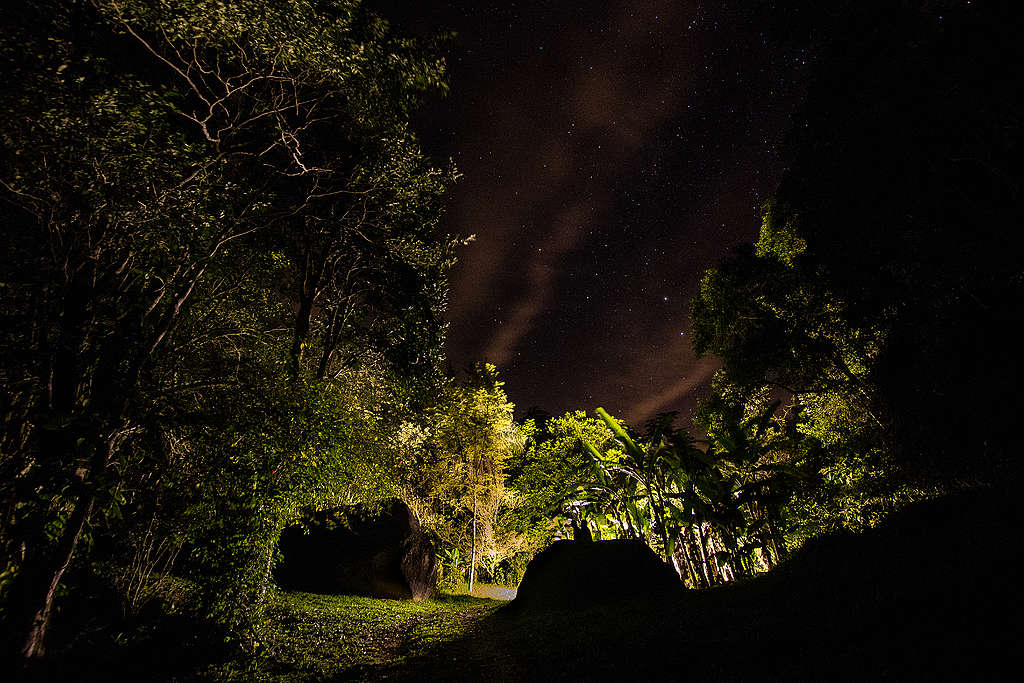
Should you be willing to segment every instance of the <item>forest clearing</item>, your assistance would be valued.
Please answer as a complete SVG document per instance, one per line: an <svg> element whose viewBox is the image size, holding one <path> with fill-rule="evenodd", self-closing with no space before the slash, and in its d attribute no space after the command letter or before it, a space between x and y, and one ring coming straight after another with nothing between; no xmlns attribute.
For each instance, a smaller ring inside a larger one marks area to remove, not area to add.
<svg viewBox="0 0 1024 683"><path fill-rule="evenodd" d="M970 680L1007 665L1021 592L1014 550L1021 526L1024 290L1024 130L1018 2L950 0L500 2L341 0L10 0L0 16L0 679L36 681L627 680L635 677L709 680Z"/></svg>

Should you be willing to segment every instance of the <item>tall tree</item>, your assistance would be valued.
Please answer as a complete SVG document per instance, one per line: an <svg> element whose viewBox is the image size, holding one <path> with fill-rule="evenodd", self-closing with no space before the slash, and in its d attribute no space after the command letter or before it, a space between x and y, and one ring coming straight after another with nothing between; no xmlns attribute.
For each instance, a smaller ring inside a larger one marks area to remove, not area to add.
<svg viewBox="0 0 1024 683"><path fill-rule="evenodd" d="M435 445L440 455L439 465L449 473L439 478L440 485L432 494L437 504L451 510L448 516L455 527L443 541L453 544L459 541L458 527L468 527L469 587L473 589L481 557L487 556L492 567L500 560L509 539L501 539L504 531L498 518L509 499L506 483L505 463L524 447L527 435L514 418L514 404L508 401L496 367L489 363L473 363L462 386L453 387L448 399L437 413L435 423Z"/></svg>

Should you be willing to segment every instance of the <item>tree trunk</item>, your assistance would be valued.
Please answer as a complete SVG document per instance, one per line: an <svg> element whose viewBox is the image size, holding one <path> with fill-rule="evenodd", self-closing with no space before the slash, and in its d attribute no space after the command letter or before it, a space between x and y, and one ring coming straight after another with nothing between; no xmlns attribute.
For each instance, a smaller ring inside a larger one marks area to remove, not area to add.
<svg viewBox="0 0 1024 683"><path fill-rule="evenodd" d="M696 560L693 548L693 534L691 529L690 534L690 538L683 537L681 538L684 557L693 580L693 588L705 588L709 587L706 577L703 572L703 569Z"/></svg>
<svg viewBox="0 0 1024 683"><path fill-rule="evenodd" d="M29 605L34 603L38 606L32 614L28 627L28 632L21 650L23 665L28 666L37 661L45 654L45 640L51 617L56 591L64 574L71 562L76 548L92 510L94 499L93 494L83 494L78 500L51 560L42 562L39 575L40 582L30 587L34 590L37 586L43 595L35 596L28 596Z"/></svg>
<svg viewBox="0 0 1024 683"><path fill-rule="evenodd" d="M472 533L472 543L471 560L469 584L469 592L472 593L474 588L477 545L476 540L477 518L477 504L476 469L474 466L473 489Z"/></svg>
<svg viewBox="0 0 1024 683"><path fill-rule="evenodd" d="M671 554L671 563L676 573L680 579L685 584L690 577L689 574L688 567L685 562L681 563L678 558L678 552Z"/></svg>
<svg viewBox="0 0 1024 683"><path fill-rule="evenodd" d="M709 563L707 552L707 544L700 522L695 526L698 545L701 556L702 566L709 587L714 585L713 577L716 573L716 568Z"/></svg>
<svg viewBox="0 0 1024 683"><path fill-rule="evenodd" d="M723 582L729 582L734 580L735 576L732 570L731 555L724 563L719 560L720 553L728 553L724 541L717 535L713 534L709 536L709 543L714 564L718 571Z"/></svg>
<svg viewBox="0 0 1024 683"><path fill-rule="evenodd" d="M618 504L622 511L622 517L625 521L624 527L628 533L628 538L634 539L640 537L633 524L628 508L624 503Z"/></svg>
<svg viewBox="0 0 1024 683"><path fill-rule="evenodd" d="M785 546L782 537L772 519L772 514L767 514L767 522L772 544L775 550L776 564L780 564L785 558L784 554L785 550Z"/></svg>
<svg viewBox="0 0 1024 683"><path fill-rule="evenodd" d="M689 545L689 554L695 568L699 570L696 574L703 588L710 588L712 583L704 554L700 547L701 542L699 536L691 530L691 537Z"/></svg>
<svg viewBox="0 0 1024 683"><path fill-rule="evenodd" d="M665 517L665 504L662 492L663 487L659 486L657 490L658 503L659 503L655 518L658 524L663 543L663 547L666 563L670 562L670 552L666 526ZM648 491L653 511L655 501L649 486Z"/></svg>

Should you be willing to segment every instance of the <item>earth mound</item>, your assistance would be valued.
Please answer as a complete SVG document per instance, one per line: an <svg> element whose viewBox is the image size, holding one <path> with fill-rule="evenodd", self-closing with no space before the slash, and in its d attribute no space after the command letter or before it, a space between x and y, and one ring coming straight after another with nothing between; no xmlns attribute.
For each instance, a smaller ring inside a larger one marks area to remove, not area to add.
<svg viewBox="0 0 1024 683"><path fill-rule="evenodd" d="M436 563L433 545L422 530L416 517L401 500L393 500L375 512L362 505L345 506L318 512L309 512L301 523L286 528L281 534L280 547L283 559L276 568L275 577L281 588L314 592L352 594L383 598L420 600L431 597L436 586Z"/></svg>
<svg viewBox="0 0 1024 683"><path fill-rule="evenodd" d="M516 599L510 604L511 608L573 608L601 602L659 596L668 592L680 590L682 585L676 572L659 558L647 545L638 540L608 540L593 542L565 541L557 542L534 557L528 565L518 591Z"/></svg>

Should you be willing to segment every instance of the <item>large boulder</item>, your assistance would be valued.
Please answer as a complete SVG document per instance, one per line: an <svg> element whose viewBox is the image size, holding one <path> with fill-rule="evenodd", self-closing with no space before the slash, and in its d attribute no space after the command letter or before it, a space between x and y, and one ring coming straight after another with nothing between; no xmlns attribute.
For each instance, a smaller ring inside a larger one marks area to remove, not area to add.
<svg viewBox="0 0 1024 683"><path fill-rule="evenodd" d="M527 566L512 607L549 608L574 608L605 601L653 597L680 590L682 585L676 572L659 558L647 545L638 540L609 540L593 542L567 541L557 542L534 557Z"/></svg>
<svg viewBox="0 0 1024 683"><path fill-rule="evenodd" d="M281 534L280 549L283 556L275 571L277 583L283 588L315 592L353 594L384 598L420 600L432 596L436 585L436 562L434 549L415 516L403 502L396 500L372 511L363 505L345 506L308 514L301 523L286 528Z"/></svg>

